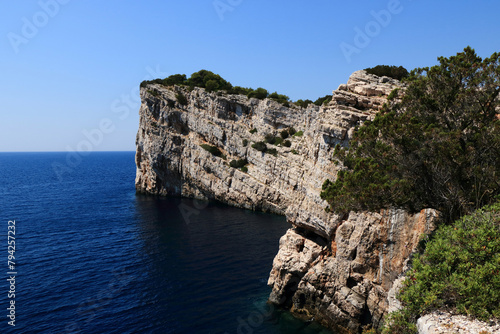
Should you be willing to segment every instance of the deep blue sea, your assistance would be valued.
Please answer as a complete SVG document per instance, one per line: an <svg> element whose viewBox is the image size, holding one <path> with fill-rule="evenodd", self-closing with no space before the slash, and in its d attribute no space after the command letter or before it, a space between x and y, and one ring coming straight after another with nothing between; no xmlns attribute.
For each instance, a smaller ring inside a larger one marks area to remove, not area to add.
<svg viewBox="0 0 500 334"><path fill-rule="evenodd" d="M0 333L228 333L330 333L313 323L304 323L293 318L289 313L276 310L266 303L270 290L266 283L280 238L289 226L283 217L234 208L215 203L207 203L186 199L154 197L136 194L134 186L135 168L133 152L96 152L76 159L67 153L0 153L0 234L3 240L0 244L0 270L3 278L0 290ZM8 221L15 221L15 247L13 268L8 269ZM10 302L15 301L15 327L9 326Z"/></svg>

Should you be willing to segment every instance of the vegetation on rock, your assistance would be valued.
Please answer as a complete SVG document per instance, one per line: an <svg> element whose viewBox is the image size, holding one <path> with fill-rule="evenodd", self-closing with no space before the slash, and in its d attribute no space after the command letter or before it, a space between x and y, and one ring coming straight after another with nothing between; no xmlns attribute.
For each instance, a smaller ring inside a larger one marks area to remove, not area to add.
<svg viewBox="0 0 500 334"><path fill-rule="evenodd" d="M400 66L399 67L395 66L382 65L378 65L372 68L366 68L365 71L370 74L373 74L379 76L385 76L393 78L397 80L401 80L407 78L409 75L409 73L404 67Z"/></svg>
<svg viewBox="0 0 500 334"><path fill-rule="evenodd" d="M396 206L415 212L425 208L433 208L442 212L446 221L451 221L488 203L500 192L500 122L498 115L500 84L500 54L496 53L483 60L469 47L462 52L449 58L439 57L439 65L414 70L408 78L409 85L400 101L393 96L372 122L368 121L356 131L348 149L338 146L333 156L346 166L339 172L335 182L325 181L321 195L329 204L331 210L338 212L372 210Z"/></svg>
<svg viewBox="0 0 500 334"><path fill-rule="evenodd" d="M145 87L149 84L160 84L166 86L172 86L176 85L181 86L185 86L192 90L196 87L205 88L207 92L218 92L220 97L222 91L224 91L228 94L239 94L247 96L249 98L256 98L261 99L270 98L283 105L289 107L290 98L286 95L275 92L270 94L266 89L260 87L256 89L234 86L219 75L207 70L201 70L194 73L188 78L185 74L175 74L163 79L157 79L141 82L141 87ZM310 103L314 103L310 100L307 100L305 107ZM320 97L315 103L322 99Z"/></svg>
<svg viewBox="0 0 500 334"><path fill-rule="evenodd" d="M255 142L257 143L252 144L252 148L253 148L259 151L264 152L267 150L267 144L261 141L259 142Z"/></svg>
<svg viewBox="0 0 500 334"><path fill-rule="evenodd" d="M247 159L239 159L237 160L232 160L230 163L230 167L237 168L241 168L248 164L248 163Z"/></svg>
<svg viewBox="0 0 500 334"><path fill-rule="evenodd" d="M207 151L214 155L219 157L223 157L223 154L218 147L209 145L207 144L201 144L200 146Z"/></svg>
<svg viewBox="0 0 500 334"><path fill-rule="evenodd" d="M183 106L188 104L188 101L184 94L183 94L180 92L176 94L176 98L178 103Z"/></svg>
<svg viewBox="0 0 500 334"><path fill-rule="evenodd" d="M442 308L450 309L459 314L470 315L486 321L493 317L500 318L500 201L492 205L476 211L472 214L463 217L451 225L441 227L427 244L423 255L416 257L413 261L413 267L409 272L398 297L405 308L390 315L387 327L383 333L417 333L415 324L417 319L420 315Z"/></svg>

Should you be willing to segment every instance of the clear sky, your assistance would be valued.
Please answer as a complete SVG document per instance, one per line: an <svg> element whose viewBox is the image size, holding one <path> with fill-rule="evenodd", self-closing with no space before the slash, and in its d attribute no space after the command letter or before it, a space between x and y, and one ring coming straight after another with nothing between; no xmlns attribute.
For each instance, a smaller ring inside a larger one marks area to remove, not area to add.
<svg viewBox="0 0 500 334"><path fill-rule="evenodd" d="M25 0L21 1L1 1L0 6L0 151L135 150L135 140L139 119L138 86L142 80L179 73L190 74L201 69L211 70L236 85L256 88L261 87L290 96L292 100L317 98L329 94L348 78L353 71L381 64L404 66L408 69L436 64L438 56L452 56L470 44L482 58L500 50L500 1L365 0L349 1L319 0L310 1L230 0L99 0Z"/></svg>

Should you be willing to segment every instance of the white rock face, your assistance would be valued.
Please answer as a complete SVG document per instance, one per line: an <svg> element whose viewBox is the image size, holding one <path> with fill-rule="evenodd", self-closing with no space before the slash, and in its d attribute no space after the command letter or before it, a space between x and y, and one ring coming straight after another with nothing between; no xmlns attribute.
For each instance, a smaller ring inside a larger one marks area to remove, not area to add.
<svg viewBox="0 0 500 334"><path fill-rule="evenodd" d="M445 333L468 334L496 334L500 333L500 324L496 321L492 321L488 323L468 318L461 315L455 315L445 312L434 312L418 319L417 324L418 334L440 334Z"/></svg>
<svg viewBox="0 0 500 334"><path fill-rule="evenodd" d="M393 89L402 86L398 81L357 71L350 77L348 82L333 92L332 102L328 106L302 108L285 106L272 100L249 99L244 96L209 93L199 87L189 92L186 88L149 85L141 89L140 127L137 135L136 172L136 190L144 193L214 199L234 206L286 215L292 227L280 241L280 250L274 261L269 283L273 288L270 301L291 310L295 315L308 319L314 319L345 332L357 332L361 325L370 322L378 324L388 308L387 294L393 282L403 270L404 263L416 246L421 233L427 233L432 230L436 212L427 209L413 216L399 210L390 210L377 213L352 213L346 218L325 212L326 202L320 198L321 187L326 179L335 180L339 167L331 160L335 144L347 145L355 127L373 118ZM275 155L258 151L250 146L256 142L263 141L266 134L280 135L281 131L292 127L303 132L303 136L291 136L291 147L267 145L277 151ZM248 159L247 172L228 166L232 159ZM216 146L227 158L216 157L202 148L201 143ZM177 100L180 93L186 97L187 105L181 105Z"/></svg>

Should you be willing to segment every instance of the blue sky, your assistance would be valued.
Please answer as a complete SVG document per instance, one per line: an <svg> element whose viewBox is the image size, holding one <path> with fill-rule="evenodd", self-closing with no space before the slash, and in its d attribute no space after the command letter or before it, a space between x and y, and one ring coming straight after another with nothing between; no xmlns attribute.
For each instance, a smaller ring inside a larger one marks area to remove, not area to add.
<svg viewBox="0 0 500 334"><path fill-rule="evenodd" d="M436 64L438 56L451 56L470 44L482 58L500 50L499 1L358 0L349 2L328 0L304 1L225 0L143 1L121 0L48 0L24 1L2 1L0 5L0 152L8 151L135 150L135 137L138 125L138 86L142 80L178 73L190 74L201 69L207 69L219 74L235 85L264 88L290 96L294 100L324 96L346 81L353 71L380 64L401 65L409 69Z"/></svg>

